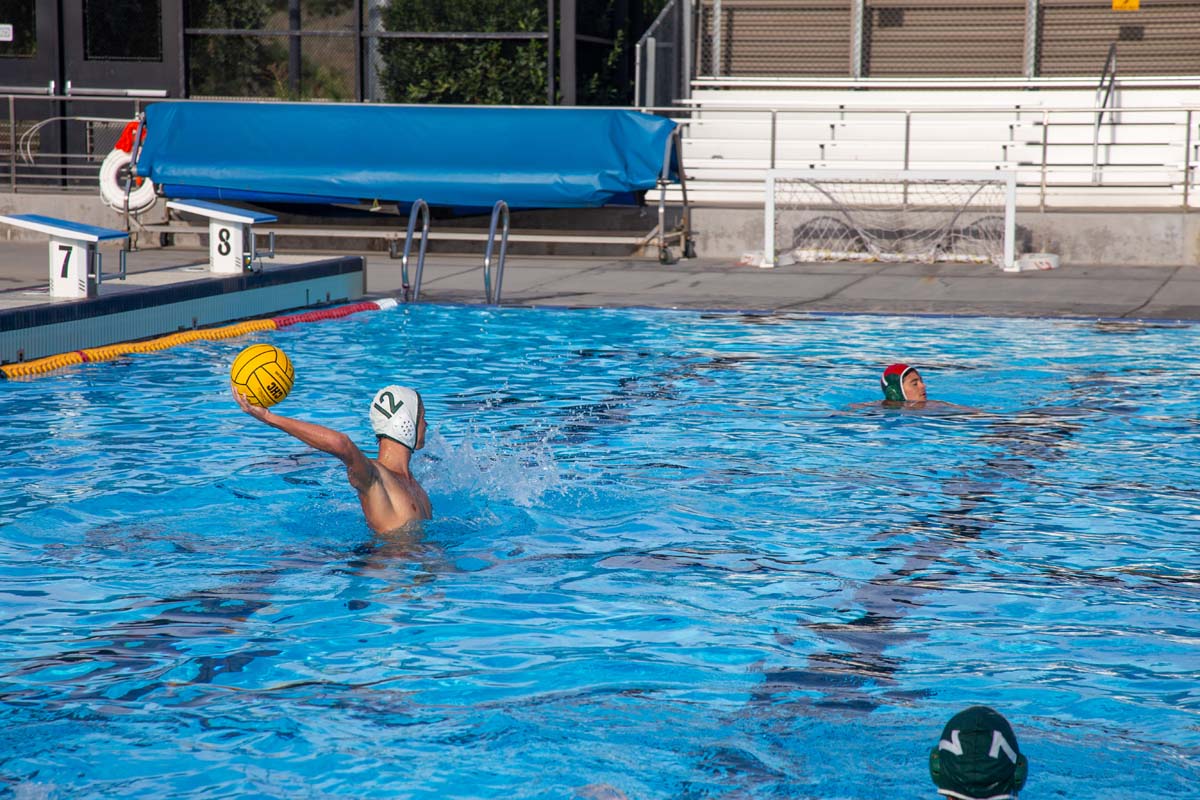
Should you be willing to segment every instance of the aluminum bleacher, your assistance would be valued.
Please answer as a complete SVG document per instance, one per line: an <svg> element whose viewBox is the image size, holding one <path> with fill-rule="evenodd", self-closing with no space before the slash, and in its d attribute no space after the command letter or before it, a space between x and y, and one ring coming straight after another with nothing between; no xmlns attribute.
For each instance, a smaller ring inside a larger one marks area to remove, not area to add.
<svg viewBox="0 0 1200 800"><path fill-rule="evenodd" d="M755 206L763 204L764 177L769 168L812 169L816 168L1016 170L1020 207L1084 209L1122 205L1149 208L1200 208L1200 79L1120 79L1102 115L1094 79L1023 81L922 80L892 83L819 80L704 78L695 80L687 111L676 118L684 127L683 157L690 203L699 206Z"/></svg>

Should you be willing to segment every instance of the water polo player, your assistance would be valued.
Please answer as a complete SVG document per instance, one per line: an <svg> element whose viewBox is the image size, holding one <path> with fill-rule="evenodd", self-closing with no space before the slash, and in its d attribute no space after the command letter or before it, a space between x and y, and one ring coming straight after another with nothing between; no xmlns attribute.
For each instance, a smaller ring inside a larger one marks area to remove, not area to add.
<svg viewBox="0 0 1200 800"><path fill-rule="evenodd" d="M298 439L312 447L335 456L346 465L349 482L357 492L367 524L377 533L395 531L417 521L430 518L432 513L430 499L409 470L412 453L424 446L426 429L424 406L418 393L410 388L392 385L379 390L372 399L369 418L379 444L378 458L369 460L348 435L320 425L282 416L262 407L250 404L236 388L231 389L239 407L249 415Z"/></svg>
<svg viewBox="0 0 1200 800"><path fill-rule="evenodd" d="M1027 779L1029 763L1021 752L1011 725L1000 713L986 706L973 706L954 715L945 726L937 745L932 748L929 757L929 771L939 795L957 800L1016 800Z"/></svg>
<svg viewBox="0 0 1200 800"><path fill-rule="evenodd" d="M892 403L923 402L927 400L926 388L923 380L916 368L902 363L897 363L888 366L884 371L881 377L881 387L883 391L885 404Z"/></svg>
<svg viewBox="0 0 1200 800"><path fill-rule="evenodd" d="M885 398L881 401L871 401L854 404L847 408L854 410L874 408L894 409L939 415L950 414L974 414L979 413L977 409L952 403L928 399L926 386L920 373L916 368L904 363L895 363L886 367L880 378L880 384Z"/></svg>

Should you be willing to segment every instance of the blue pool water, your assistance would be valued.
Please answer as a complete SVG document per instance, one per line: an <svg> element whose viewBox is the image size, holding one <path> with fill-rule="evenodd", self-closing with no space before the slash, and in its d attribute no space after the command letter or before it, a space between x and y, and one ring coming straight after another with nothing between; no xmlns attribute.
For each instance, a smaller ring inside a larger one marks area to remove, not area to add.
<svg viewBox="0 0 1200 800"><path fill-rule="evenodd" d="M407 798L679 797L932 798L925 757L950 714L977 702L1007 714L1032 765L1024 798L1195 799L1200 785L1200 505L1196 502L1200 329L1065 321L775 316L628 311L499 310L421 306L177 349L0 386L0 599L0 793L21 798ZM367 449L366 404L380 384L405 381L423 389L432 433L416 467L437 514L420 536L377 539L364 525L340 463L242 415L227 394L227 365L252 340L279 344L295 361L298 384L278 410L348 431ZM981 409L976 416L846 410L876 396L881 366L902 359L921 366L932 397Z"/></svg>

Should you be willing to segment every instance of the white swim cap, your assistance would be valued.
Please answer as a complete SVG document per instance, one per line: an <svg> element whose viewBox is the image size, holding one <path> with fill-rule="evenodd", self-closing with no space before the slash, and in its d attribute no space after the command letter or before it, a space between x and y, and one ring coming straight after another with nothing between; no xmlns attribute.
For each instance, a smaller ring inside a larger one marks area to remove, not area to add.
<svg viewBox="0 0 1200 800"><path fill-rule="evenodd" d="M390 385L377 392L373 399L369 414L370 421L375 435L389 438L413 450L416 446L418 423L421 401L418 393L412 389L396 385Z"/></svg>

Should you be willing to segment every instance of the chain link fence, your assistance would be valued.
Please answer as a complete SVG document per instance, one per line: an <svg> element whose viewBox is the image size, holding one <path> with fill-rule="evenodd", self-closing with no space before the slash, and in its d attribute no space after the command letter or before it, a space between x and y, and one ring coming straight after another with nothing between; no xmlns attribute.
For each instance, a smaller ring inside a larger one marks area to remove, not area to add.
<svg viewBox="0 0 1200 800"><path fill-rule="evenodd" d="M716 2L697 2L698 28L701 32L698 47L699 74L707 76L766 77L774 76L845 77L850 73L853 0L825 0L803 3L783 3L766 0L727 0Z"/></svg>
<svg viewBox="0 0 1200 800"><path fill-rule="evenodd" d="M1200 3L1195 0L1146 0L1137 11L1117 12L1109 10L1108 4L1075 0L1040 0L1037 18L1037 74L1044 76L1098 75L1102 70L1108 45L1116 42L1119 53L1118 71L1122 75L1200 75Z"/></svg>
<svg viewBox="0 0 1200 800"><path fill-rule="evenodd" d="M1115 11L1110 0L725 0L697 0L697 75L716 77L824 77L847 78L896 77L1012 77L1016 78L1097 76L1102 72L1110 43L1119 44L1121 76L1200 76L1200 0L1146 0L1137 11Z"/></svg>
<svg viewBox="0 0 1200 800"><path fill-rule="evenodd" d="M686 83L690 80L690 53L691 37L688 28L690 8L684 0L670 0L637 43L635 53L635 104L644 107L668 106L687 93Z"/></svg>

